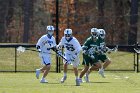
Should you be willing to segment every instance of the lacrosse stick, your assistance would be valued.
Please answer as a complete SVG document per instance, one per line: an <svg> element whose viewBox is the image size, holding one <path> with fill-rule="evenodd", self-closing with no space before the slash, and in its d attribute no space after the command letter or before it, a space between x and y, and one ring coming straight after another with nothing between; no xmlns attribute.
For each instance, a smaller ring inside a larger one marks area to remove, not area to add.
<svg viewBox="0 0 140 93"><path fill-rule="evenodd" d="M27 48L20 46L17 48L17 50L20 54L20 52L25 52L25 50L36 51L34 52L39 52L39 51Z"/></svg>
<svg viewBox="0 0 140 93"><path fill-rule="evenodd" d="M118 50L118 45L115 45L117 46L112 49L111 50L115 52L119 51Z"/></svg>
<svg viewBox="0 0 140 93"><path fill-rule="evenodd" d="M117 52L118 50L118 45L115 45L117 46L111 49L107 47L107 53L111 53L111 51Z"/></svg>
<svg viewBox="0 0 140 93"><path fill-rule="evenodd" d="M63 53L61 53L54 47L52 48L51 48L57 55L58 56L59 56L65 60L67 62L69 61L61 54Z"/></svg>
<svg viewBox="0 0 140 93"><path fill-rule="evenodd" d="M135 52L139 54L140 54L140 50L135 48L134 47Z"/></svg>

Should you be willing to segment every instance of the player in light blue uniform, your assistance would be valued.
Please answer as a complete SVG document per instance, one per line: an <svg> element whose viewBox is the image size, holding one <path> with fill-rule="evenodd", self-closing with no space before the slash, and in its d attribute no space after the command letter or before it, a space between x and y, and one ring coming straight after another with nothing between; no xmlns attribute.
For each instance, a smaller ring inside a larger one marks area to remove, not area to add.
<svg viewBox="0 0 140 93"><path fill-rule="evenodd" d="M48 82L45 78L48 74L50 70L51 64L51 48L55 46L56 46L56 42L54 37L53 36L54 31L54 27L50 25L46 27L47 34L43 35L38 41L36 45L37 50L38 48L40 58L41 58L43 66L42 68L36 69L36 78L39 79L40 72L43 72L43 75L40 81L40 83L48 83Z"/></svg>
<svg viewBox="0 0 140 93"><path fill-rule="evenodd" d="M60 42L57 46L58 48L60 47L64 47L64 56L67 60L68 61L64 60L63 59L64 67L64 75L61 80L61 83L64 83L65 79L66 81L67 75L67 69L69 64L71 64L73 67L74 72L76 79L75 78L76 84L76 86L79 86L80 85L78 77L78 66L80 63L79 55L81 50L82 50L81 46L79 42L76 38L72 36L72 29L65 29L64 32L64 38L63 36Z"/></svg>

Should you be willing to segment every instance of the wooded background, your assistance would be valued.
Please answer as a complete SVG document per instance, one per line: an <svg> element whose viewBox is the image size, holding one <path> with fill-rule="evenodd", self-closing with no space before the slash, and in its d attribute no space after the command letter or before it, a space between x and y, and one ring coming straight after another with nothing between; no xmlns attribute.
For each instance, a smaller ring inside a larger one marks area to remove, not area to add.
<svg viewBox="0 0 140 93"><path fill-rule="evenodd" d="M0 0L0 43L29 43L36 44L37 40L44 34L46 34L45 30L47 25L52 25L56 26L56 19L58 16L59 20L58 24L59 32L59 36L56 36L56 31L54 35L58 40L59 41L63 35L63 31L67 28L71 28L73 31L73 35L79 40L81 44L83 44L85 40L90 34L90 30L92 27L101 28L105 29L107 35L106 36L106 43L109 45L117 45L115 44L124 45L130 45L140 41L140 18L139 20L140 14L140 0ZM57 17L56 11L58 8L58 15ZM57 5L58 3L58 7L56 7Z"/></svg>

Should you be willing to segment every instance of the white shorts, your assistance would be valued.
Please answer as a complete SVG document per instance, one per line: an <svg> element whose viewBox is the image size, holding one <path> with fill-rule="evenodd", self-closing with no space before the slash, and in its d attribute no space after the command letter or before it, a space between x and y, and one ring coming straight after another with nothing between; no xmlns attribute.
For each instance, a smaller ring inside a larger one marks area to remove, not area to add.
<svg viewBox="0 0 140 93"><path fill-rule="evenodd" d="M41 57L41 62L43 65L47 65L51 64L51 58L50 54L41 54L40 59Z"/></svg>
<svg viewBox="0 0 140 93"><path fill-rule="evenodd" d="M74 67L78 67L78 66L80 63L79 56L76 57L74 61L71 61L72 54L67 54L66 52L65 57L68 61L68 64L70 64ZM67 61L63 60L63 64L64 63Z"/></svg>

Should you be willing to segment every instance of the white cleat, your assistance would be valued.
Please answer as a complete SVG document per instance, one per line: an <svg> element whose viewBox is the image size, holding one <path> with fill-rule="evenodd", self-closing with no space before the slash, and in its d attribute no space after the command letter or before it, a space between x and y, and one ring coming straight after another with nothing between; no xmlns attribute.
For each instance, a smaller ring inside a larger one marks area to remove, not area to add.
<svg viewBox="0 0 140 93"><path fill-rule="evenodd" d="M99 69L98 73L104 78L105 78L104 74L104 70L103 69Z"/></svg>
<svg viewBox="0 0 140 93"><path fill-rule="evenodd" d="M42 79L41 78L40 83L48 83L48 81L44 79Z"/></svg>
<svg viewBox="0 0 140 93"><path fill-rule="evenodd" d="M39 69L36 69L36 78L39 79L40 71Z"/></svg>
<svg viewBox="0 0 140 93"><path fill-rule="evenodd" d="M61 83L65 83L64 82L67 78L67 76L65 76L61 79Z"/></svg>
<svg viewBox="0 0 140 93"><path fill-rule="evenodd" d="M76 86L80 86L80 82L79 79L76 79Z"/></svg>
<svg viewBox="0 0 140 93"><path fill-rule="evenodd" d="M84 76L85 81L88 83L89 82L89 78L87 74Z"/></svg>

